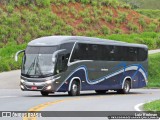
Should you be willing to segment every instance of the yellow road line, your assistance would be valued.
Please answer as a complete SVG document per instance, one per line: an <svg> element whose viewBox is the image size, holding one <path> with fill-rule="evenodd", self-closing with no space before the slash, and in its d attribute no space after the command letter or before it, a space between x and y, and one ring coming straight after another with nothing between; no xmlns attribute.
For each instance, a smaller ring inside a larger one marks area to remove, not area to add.
<svg viewBox="0 0 160 120"><path fill-rule="evenodd" d="M38 105L29 109L28 112L38 112L47 107L55 104L62 103L68 101L82 99L88 99L97 98L95 99L99 98L98 99L106 97L110 97L109 96L101 95L99 96L92 96L82 97L70 98L59 100L48 102L41 104ZM23 120L37 120L37 118L35 117L23 117ZM110 96L114 96L116 95L112 95Z"/></svg>
<svg viewBox="0 0 160 120"><path fill-rule="evenodd" d="M48 102L41 104L38 105L29 109L28 112L38 112L47 107L55 104L62 103L68 101L82 99L88 99L97 98L95 99L99 98L103 98L107 96L87 96L89 97L84 97L70 98L65 99L61 100L54 101ZM23 117L23 120L37 120L37 118L35 117Z"/></svg>
<svg viewBox="0 0 160 120"><path fill-rule="evenodd" d="M40 111L45 108L52 105L64 102L67 101L80 99L78 98L73 98L69 99L66 99L49 102L45 102L47 103L40 104L36 106L31 108L31 109L28 110L28 112L36 112ZM37 120L37 118L35 117L23 117L23 120Z"/></svg>

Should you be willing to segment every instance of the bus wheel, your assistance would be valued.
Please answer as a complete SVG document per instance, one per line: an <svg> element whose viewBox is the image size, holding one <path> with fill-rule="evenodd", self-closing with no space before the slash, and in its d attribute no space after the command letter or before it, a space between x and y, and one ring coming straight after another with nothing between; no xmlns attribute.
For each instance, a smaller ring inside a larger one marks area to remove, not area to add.
<svg viewBox="0 0 160 120"><path fill-rule="evenodd" d="M48 96L49 93L44 91L41 91L41 95L44 96Z"/></svg>
<svg viewBox="0 0 160 120"><path fill-rule="evenodd" d="M94 91L98 94L104 94L108 91L106 90L96 90Z"/></svg>
<svg viewBox="0 0 160 120"><path fill-rule="evenodd" d="M76 96L80 95L80 83L74 80L71 84L70 92L69 90L68 93L70 96Z"/></svg>
<svg viewBox="0 0 160 120"><path fill-rule="evenodd" d="M117 90L117 93L121 94L125 94L129 93L130 89L130 83L127 79L124 84L123 89Z"/></svg>

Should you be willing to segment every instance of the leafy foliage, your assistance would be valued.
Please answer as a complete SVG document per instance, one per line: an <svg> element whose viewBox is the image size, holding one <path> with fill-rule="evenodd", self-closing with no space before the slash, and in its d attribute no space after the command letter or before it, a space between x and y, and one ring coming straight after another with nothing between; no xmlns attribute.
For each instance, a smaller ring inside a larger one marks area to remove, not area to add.
<svg viewBox="0 0 160 120"><path fill-rule="evenodd" d="M138 13L142 14L151 18L159 19L160 17L160 10L159 9L155 10L149 9L139 9L135 11L140 12Z"/></svg>
<svg viewBox="0 0 160 120"><path fill-rule="evenodd" d="M56 35L78 35L89 36L100 37L129 42L133 42L147 44L151 50L160 46L159 33L147 33L139 34L123 35L125 34L119 35L125 32L121 28L121 24L128 28L130 33L135 33L140 31L137 25L135 25L133 21L127 22L127 16L128 16L127 12L131 11L129 7L126 9L126 12L118 12L118 8L122 8L120 9L126 8L127 4L123 4L115 0L26 0L28 1L22 0L0 0L0 4L4 5L0 9L0 54L0 62L1 60L0 68L0 72L7 71L20 68L20 62L17 63L13 61L15 53L19 50L24 49L27 43L32 40L43 36ZM157 30L157 26L154 22L149 24L145 25L145 31L155 31L156 28ZM76 8L75 6L69 7L78 1L78 5L82 8ZM143 19L137 23L143 25ZM58 11L54 11L57 7ZM113 35L109 35L113 33Z"/></svg>
<svg viewBox="0 0 160 120"><path fill-rule="evenodd" d="M160 75L160 71L159 73L160 69L160 66L159 68L160 64L160 59L159 61L160 57L160 54L158 53L156 54L150 55L149 58L149 69L148 67L149 71L149 78L148 87L160 87L160 83L159 81Z"/></svg>
<svg viewBox="0 0 160 120"><path fill-rule="evenodd" d="M147 111L154 111L152 112L160 111L160 100L157 100L144 104L144 109Z"/></svg>

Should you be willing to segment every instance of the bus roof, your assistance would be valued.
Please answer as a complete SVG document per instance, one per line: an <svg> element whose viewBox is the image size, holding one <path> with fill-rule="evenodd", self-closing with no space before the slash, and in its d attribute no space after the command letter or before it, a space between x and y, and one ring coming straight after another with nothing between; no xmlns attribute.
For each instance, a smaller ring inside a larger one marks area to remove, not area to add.
<svg viewBox="0 0 160 120"><path fill-rule="evenodd" d="M48 36L44 37L38 38L34 40L33 40L27 44L29 45L27 46L54 46L59 45L64 43L73 42L85 43L100 44L116 45L125 46L141 47L146 47L147 49L147 46L142 44L136 44L124 42L112 40L97 38L92 37L76 36Z"/></svg>

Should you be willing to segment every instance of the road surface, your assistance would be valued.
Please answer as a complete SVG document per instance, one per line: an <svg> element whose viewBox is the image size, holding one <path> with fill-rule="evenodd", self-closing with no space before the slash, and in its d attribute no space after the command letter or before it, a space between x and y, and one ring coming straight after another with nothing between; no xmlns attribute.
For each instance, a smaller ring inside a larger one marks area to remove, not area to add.
<svg viewBox="0 0 160 120"><path fill-rule="evenodd" d="M109 92L103 95L98 95L93 91L81 92L81 96L75 97L71 97L69 96L65 93L58 93L51 95L47 97L42 97L39 92L24 92L19 89L1 89L0 92L0 101L1 105L0 107L0 111L29 111L27 110L34 111L32 110L39 111L136 111L135 106L140 103L148 102L156 99L160 99L160 89L141 89L131 90L130 94L125 95L121 95L117 94L114 92ZM105 120L108 118L99 118L100 119ZM91 118L82 118L87 120ZM65 119L63 118L54 118L57 119ZM97 118L92 118L93 119L91 120L96 120ZM73 118L66 118L69 119L75 119Z"/></svg>
<svg viewBox="0 0 160 120"><path fill-rule="evenodd" d="M58 93L52 94L47 97L42 97L40 93L38 92L27 92L21 91L19 87L20 77L20 72L21 71L17 70L16 71L6 72L0 73L0 111L133 111L137 110L137 105L141 103L145 103L153 100L160 99L160 89L141 89L131 90L130 94L124 95L116 94L115 92L111 91L103 95L98 95L93 91L89 91L81 92L81 95L77 97L71 97L66 93ZM106 117L96 118L87 117L82 119L87 120L104 120L108 119ZM64 118L49 118L52 119L59 120L63 120ZM74 118L65 118L67 120L76 119ZM150 53L155 53L155 51L151 51ZM6 118L0 118L0 120L2 119L6 120ZM15 118L20 120L23 118ZM80 120L83 118L75 118ZM43 118L39 118L40 120Z"/></svg>

